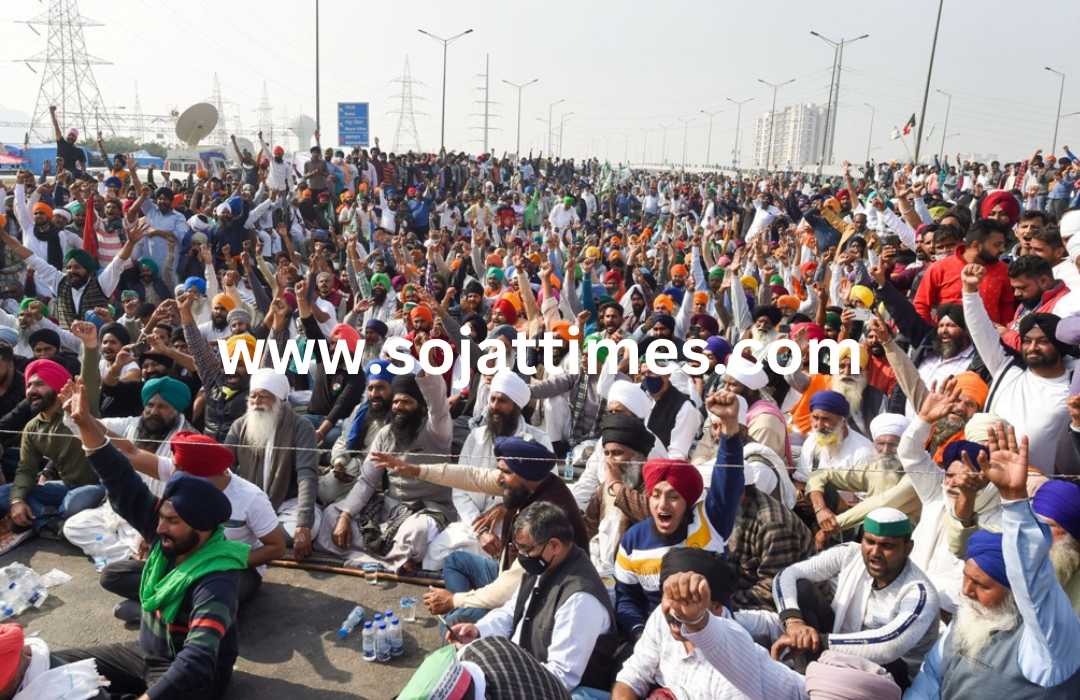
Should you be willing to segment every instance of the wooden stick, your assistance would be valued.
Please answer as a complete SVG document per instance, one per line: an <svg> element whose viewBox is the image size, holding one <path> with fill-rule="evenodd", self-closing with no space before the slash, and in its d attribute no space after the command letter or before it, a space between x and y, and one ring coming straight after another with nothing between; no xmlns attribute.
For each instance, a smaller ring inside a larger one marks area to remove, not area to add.
<svg viewBox="0 0 1080 700"><path fill-rule="evenodd" d="M285 560L273 560L270 564L277 567L299 569L329 573L342 574L357 577L366 578L365 572L361 569L307 563ZM444 582L440 579L431 579L387 572L380 570L378 577L382 579L418 585L427 585L439 587L444 587Z"/></svg>

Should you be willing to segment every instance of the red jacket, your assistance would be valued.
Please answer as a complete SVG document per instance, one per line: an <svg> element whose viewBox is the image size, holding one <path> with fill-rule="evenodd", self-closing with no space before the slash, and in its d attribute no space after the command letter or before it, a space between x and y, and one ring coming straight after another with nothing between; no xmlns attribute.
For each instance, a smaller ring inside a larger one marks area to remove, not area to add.
<svg viewBox="0 0 1080 700"><path fill-rule="evenodd" d="M932 325L935 321L930 311L943 304L962 304L963 286L961 276L963 268L968 264L963 256L967 246L960 244L955 250L953 255L931 264L922 278L914 302L915 309L924 320ZM991 320L998 325L1003 325L1014 317L1015 301L1007 271L1008 267L1001 260L986 266L986 274L979 288L981 298Z"/></svg>
<svg viewBox="0 0 1080 700"><path fill-rule="evenodd" d="M1015 314L1009 326L1009 330L1003 335L1003 341L1016 350L1020 350L1021 338L1018 332L1020 321L1030 313L1055 313L1056 304L1071 291L1064 282L1058 281L1054 287L1044 293L1038 307L1030 311L1021 306L1016 309Z"/></svg>

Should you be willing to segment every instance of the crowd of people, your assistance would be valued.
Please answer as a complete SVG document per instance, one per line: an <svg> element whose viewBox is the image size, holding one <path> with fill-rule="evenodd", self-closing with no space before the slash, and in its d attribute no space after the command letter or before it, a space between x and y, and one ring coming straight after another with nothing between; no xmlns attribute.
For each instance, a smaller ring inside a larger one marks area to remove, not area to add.
<svg viewBox="0 0 1080 700"><path fill-rule="evenodd" d="M242 640L235 612L258 592L268 563L287 556L432 578L422 604L443 619L447 646L427 659L401 698L847 698L1078 697L1080 672L1080 379L1072 373L1080 336L1080 200L1072 153L1008 162L867 163L835 177L799 172L652 172L538 155L395 154L376 147L289 154L259 137L256 154L235 146L236 171L160 173L117 153L108 172L88 173L75 132L56 125L57 159L39 173L15 172L0 222L0 438L4 445L0 511L13 538L52 537L107 560L100 584L119 597L116 616L140 627L138 642L54 652L13 625L0 627L0 697L31 697L26 690L93 662L114 697L209 698L225 693ZM277 371L270 355L321 344L363 356L362 372L295 355L288 371Z"/></svg>

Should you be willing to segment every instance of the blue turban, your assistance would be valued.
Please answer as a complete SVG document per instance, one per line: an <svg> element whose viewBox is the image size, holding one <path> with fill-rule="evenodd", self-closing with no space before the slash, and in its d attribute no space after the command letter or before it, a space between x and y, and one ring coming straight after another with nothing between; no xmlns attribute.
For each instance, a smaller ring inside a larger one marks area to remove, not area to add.
<svg viewBox="0 0 1080 700"><path fill-rule="evenodd" d="M204 296L206 295L207 285L206 280L200 277L193 276L188 278L184 282L184 292L188 291L193 287L197 288Z"/></svg>
<svg viewBox="0 0 1080 700"><path fill-rule="evenodd" d="M969 539L965 560L974 560L981 570L998 583L1006 587L1011 588L1003 554L1002 534L979 529Z"/></svg>
<svg viewBox="0 0 1080 700"><path fill-rule="evenodd" d="M232 196L226 202L230 209L232 216L236 217L241 215L243 212L243 200L238 196Z"/></svg>
<svg viewBox="0 0 1080 700"><path fill-rule="evenodd" d="M388 333L388 328L387 324L377 319L370 319L367 323L365 327L366 330L371 330L385 338Z"/></svg>
<svg viewBox="0 0 1080 700"><path fill-rule="evenodd" d="M0 341L2 341L13 347L18 343L18 332L13 328L4 326L0 328Z"/></svg>
<svg viewBox="0 0 1080 700"><path fill-rule="evenodd" d="M232 505L228 498L220 489L207 479L177 472L167 483L160 502L169 501L182 521L197 531L213 531L228 521L232 514Z"/></svg>
<svg viewBox="0 0 1080 700"><path fill-rule="evenodd" d="M104 183L106 187L112 187L118 189L122 188L122 181L119 177L113 176L108 177L110 178L105 179Z"/></svg>
<svg viewBox="0 0 1080 700"><path fill-rule="evenodd" d="M1033 511L1040 516L1054 520L1062 529L1075 538L1080 539L1080 486L1070 482L1059 480L1051 480L1039 488L1032 501Z"/></svg>
<svg viewBox="0 0 1080 700"><path fill-rule="evenodd" d="M84 315L84 320L94 324L99 331L105 324L104 320L99 317L93 310L87 311Z"/></svg>
<svg viewBox="0 0 1080 700"><path fill-rule="evenodd" d="M668 314L656 314L654 317L654 321L655 325L659 325L668 329L669 331L674 332L676 324L674 317Z"/></svg>
<svg viewBox="0 0 1080 700"><path fill-rule="evenodd" d="M725 363L733 350L732 345L722 337L717 335L711 335L705 342L705 350L709 351L719 363Z"/></svg>
<svg viewBox="0 0 1080 700"><path fill-rule="evenodd" d="M835 391L829 390L819 390L810 399L809 404L810 410L822 410L843 417L847 417L850 412L850 405L846 398L841 394Z"/></svg>
<svg viewBox="0 0 1080 700"><path fill-rule="evenodd" d="M496 437L494 448L495 456L502 459L513 472L524 479L530 481L541 481L551 474L556 462L556 455L540 443L534 441L530 441L512 435L511 437Z"/></svg>
<svg viewBox="0 0 1080 700"><path fill-rule="evenodd" d="M681 306L683 302L685 294L685 290L672 286L664 289L662 293L671 297L676 303L676 304Z"/></svg>
<svg viewBox="0 0 1080 700"><path fill-rule="evenodd" d="M971 441L963 440L958 440L949 443L944 447L941 466L945 469L955 461L963 462L963 455L967 455L972 463L978 471L978 458L979 454L985 452L989 457L989 449L985 446Z"/></svg>
<svg viewBox="0 0 1080 700"><path fill-rule="evenodd" d="M182 412L191 405L191 392L187 385L176 379L169 377L159 377L146 382L143 386L141 392L141 397L144 404L148 403L156 394L177 411Z"/></svg>
<svg viewBox="0 0 1080 700"><path fill-rule="evenodd" d="M395 375L390 373L389 368L392 364L389 360L376 359L369 362L366 367L366 377L368 382L379 380L389 383L393 381Z"/></svg>

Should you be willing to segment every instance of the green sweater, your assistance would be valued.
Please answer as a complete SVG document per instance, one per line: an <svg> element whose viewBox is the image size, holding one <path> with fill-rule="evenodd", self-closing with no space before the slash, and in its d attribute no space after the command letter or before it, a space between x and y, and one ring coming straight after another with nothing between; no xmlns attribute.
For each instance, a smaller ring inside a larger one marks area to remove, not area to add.
<svg viewBox="0 0 1080 700"><path fill-rule="evenodd" d="M26 499L37 482L41 463L50 458L64 483L74 486L97 485L99 480L89 463L79 440L63 423L63 412L58 410L51 420L46 420L41 413L34 417L27 423L22 439L19 465L10 494L11 499Z"/></svg>

